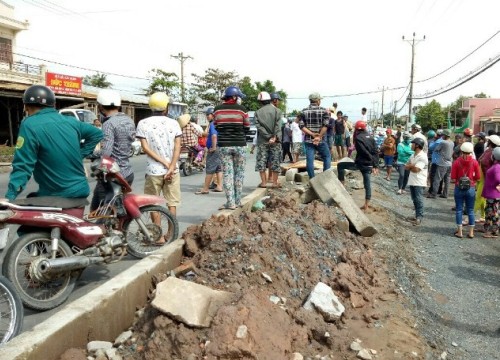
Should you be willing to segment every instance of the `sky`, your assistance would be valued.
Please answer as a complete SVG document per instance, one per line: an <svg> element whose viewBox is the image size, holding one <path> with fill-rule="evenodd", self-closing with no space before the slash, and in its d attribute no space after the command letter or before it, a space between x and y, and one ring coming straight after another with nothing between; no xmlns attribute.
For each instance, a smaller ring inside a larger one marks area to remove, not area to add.
<svg viewBox="0 0 500 360"><path fill-rule="evenodd" d="M29 30L19 33L14 51L26 63L39 64L45 62L25 57L29 56L84 68L146 79L149 69L158 68L180 75L180 62L170 56L181 53L191 56L184 64L186 87L192 81L191 72L202 76L209 67L250 77L253 82L271 80L277 88L288 93L287 111L300 110L308 105L308 94L318 91L323 97L322 106L331 106L333 102L353 121L360 117L360 108L365 107L373 114L387 113L396 108L400 115L408 115L408 107L404 105L408 92L412 53L411 41L415 32L414 98L429 95L473 74L500 55L500 1L486 0L430 0L270 1L170 0L166 1L94 0L3 0L15 7L15 19L30 21ZM500 61L478 76L453 90L427 99L413 100L413 106L436 100L443 106L449 105L461 95L470 96L483 92L493 98L500 98ZM115 88L140 93L149 83L145 80L107 75ZM93 74L80 69L46 62L51 72L80 76Z"/></svg>

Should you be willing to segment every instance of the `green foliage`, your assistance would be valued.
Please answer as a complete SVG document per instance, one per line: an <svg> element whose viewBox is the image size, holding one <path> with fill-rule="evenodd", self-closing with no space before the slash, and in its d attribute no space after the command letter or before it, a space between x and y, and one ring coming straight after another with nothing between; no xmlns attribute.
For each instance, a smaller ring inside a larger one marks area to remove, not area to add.
<svg viewBox="0 0 500 360"><path fill-rule="evenodd" d="M108 75L97 72L96 74L92 75L88 75L84 76L83 80L83 84L100 88L109 88L112 84L111 82L107 81L107 76Z"/></svg>
<svg viewBox="0 0 500 360"><path fill-rule="evenodd" d="M149 71L149 76L151 79L150 85L145 90L148 96L156 92L163 92L172 97L174 97L179 94L180 88L180 82L178 76L174 73L165 71L161 69L153 69Z"/></svg>
<svg viewBox="0 0 500 360"><path fill-rule="evenodd" d="M234 72L224 72L223 70L210 68L206 70L204 75L190 74L195 78L195 82L191 84L194 92L197 96L204 104L209 105L207 104L215 105L219 103L226 87L233 85L238 84L239 80L238 74Z"/></svg>
<svg viewBox="0 0 500 360"><path fill-rule="evenodd" d="M478 94L476 94L475 93L474 98L489 98L489 96L482 92Z"/></svg>
<svg viewBox="0 0 500 360"><path fill-rule="evenodd" d="M430 129L436 129L441 127L446 124L446 119L445 114L442 109L440 103L433 99L429 104L429 102L422 106L419 106L416 115L416 123L422 126L424 133Z"/></svg>

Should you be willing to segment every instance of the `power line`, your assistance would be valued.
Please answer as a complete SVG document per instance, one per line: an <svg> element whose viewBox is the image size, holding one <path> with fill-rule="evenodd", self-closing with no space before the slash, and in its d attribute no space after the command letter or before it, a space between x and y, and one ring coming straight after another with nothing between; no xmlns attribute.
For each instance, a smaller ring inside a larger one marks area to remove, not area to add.
<svg viewBox="0 0 500 360"><path fill-rule="evenodd" d="M456 88L473 79L493 66L500 61L500 56L498 56L497 59L492 62L488 65L484 67L478 72L463 80L451 87L442 91L438 90L435 90L435 92L429 95L424 95L413 98L416 99L424 99L434 97L442 94L452 90Z"/></svg>
<svg viewBox="0 0 500 360"><path fill-rule="evenodd" d="M116 73L97 70L78 66L66 64L50 60L40 58L23 54L15 53L13 52L14 55L16 55L32 59L46 62L62 66L79 69L82 70L94 72L98 72L104 74L110 75L127 78L142 80L147 80L149 81L150 79L142 77L133 76L120 74Z"/></svg>
<svg viewBox="0 0 500 360"><path fill-rule="evenodd" d="M415 81L415 83L419 83L427 81L432 79L440 75L441 75L449 70L462 62L473 54L500 33L500 30L499 30L489 38L470 53L464 57L454 64L442 71L437 74L426 79Z"/></svg>

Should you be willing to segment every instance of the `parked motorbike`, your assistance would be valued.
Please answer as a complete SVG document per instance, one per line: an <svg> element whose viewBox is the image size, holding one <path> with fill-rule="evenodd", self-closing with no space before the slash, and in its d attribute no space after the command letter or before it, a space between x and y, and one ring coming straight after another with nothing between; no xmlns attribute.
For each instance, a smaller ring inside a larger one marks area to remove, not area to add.
<svg viewBox="0 0 500 360"><path fill-rule="evenodd" d="M195 169L199 171L203 171L203 167L195 162L196 157L198 152L194 147L187 147L183 146L180 153L179 160L179 169L183 171L184 176L188 176L192 174Z"/></svg>
<svg viewBox="0 0 500 360"><path fill-rule="evenodd" d="M86 267L92 264L107 264L121 260L128 253L139 258L145 257L178 237L178 223L174 216L163 205L165 200L158 196L132 194L130 186L120 173L118 164L108 156L93 161L91 168L93 176L97 176L97 181L104 181L110 190L109 197L99 205L98 209L84 216L84 208L87 203L86 199L69 199L54 197L35 197L17 200L13 203L6 201L0 201L0 225L4 234L9 229L6 224L16 224L21 225L18 231L22 235L13 242L6 253L3 264L3 273L12 283L25 306L37 310L47 310L57 307L67 299L73 290L77 279Z"/></svg>
<svg viewBox="0 0 500 360"><path fill-rule="evenodd" d="M0 344L5 343L17 335L21 329L23 321L23 308L21 300L19 296L16 292L13 286L7 278L0 276Z"/></svg>

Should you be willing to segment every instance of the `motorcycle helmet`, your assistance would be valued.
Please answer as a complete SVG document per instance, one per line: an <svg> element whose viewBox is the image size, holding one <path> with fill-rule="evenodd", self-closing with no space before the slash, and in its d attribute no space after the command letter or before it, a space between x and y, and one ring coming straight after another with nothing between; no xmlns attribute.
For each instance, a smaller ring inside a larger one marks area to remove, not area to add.
<svg viewBox="0 0 500 360"><path fill-rule="evenodd" d="M274 92L270 94L271 101L272 100L282 100L279 94L279 93Z"/></svg>
<svg viewBox="0 0 500 360"><path fill-rule="evenodd" d="M436 136L436 132L433 130L429 130L427 134L427 138L430 139L434 138Z"/></svg>
<svg viewBox="0 0 500 360"><path fill-rule="evenodd" d="M464 131L464 135L467 136L472 136L473 134L473 133L472 129L468 128L467 127Z"/></svg>
<svg viewBox="0 0 500 360"><path fill-rule="evenodd" d="M33 85L26 89L23 95L23 103L29 105L35 105L49 107L55 107L55 95L53 91L49 88L45 86L41 85Z"/></svg>
<svg viewBox="0 0 500 360"><path fill-rule="evenodd" d="M367 128L367 124L366 122L362 120L358 120L355 124L355 129L358 130L365 130Z"/></svg>
<svg viewBox="0 0 500 360"><path fill-rule="evenodd" d="M498 161L500 160L500 147L497 147L493 149L493 158Z"/></svg>
<svg viewBox="0 0 500 360"><path fill-rule="evenodd" d="M162 92L156 92L151 95L149 99L149 107L154 111L162 111L166 110L170 100L167 94Z"/></svg>
<svg viewBox="0 0 500 360"><path fill-rule="evenodd" d="M225 89L222 99L227 99L232 97L235 96L243 99L246 98L246 95L241 92L241 91L238 87L234 86L230 86Z"/></svg>
<svg viewBox="0 0 500 360"><path fill-rule="evenodd" d="M104 89L100 91L99 92L97 98L97 103L98 103L103 106L112 106L117 107L121 106L121 97L119 93L117 91L109 89Z"/></svg>
<svg viewBox="0 0 500 360"><path fill-rule="evenodd" d="M421 126L418 124L412 124L411 128L415 130L419 131L421 130Z"/></svg>
<svg viewBox="0 0 500 360"><path fill-rule="evenodd" d="M207 116L214 113L214 107L212 106L210 106L206 108L204 113L206 114L204 115L208 115Z"/></svg>
<svg viewBox="0 0 500 360"><path fill-rule="evenodd" d="M406 140L411 139L412 136L410 132L406 131L404 131L402 137L403 135L403 139Z"/></svg>
<svg viewBox="0 0 500 360"><path fill-rule="evenodd" d="M469 154L473 152L473 144L470 142L465 142L461 145L460 150L463 152L461 153L465 153Z"/></svg>
<svg viewBox="0 0 500 360"><path fill-rule="evenodd" d="M262 102L265 101L270 101L271 99L270 93L263 91L259 93L257 97L257 100Z"/></svg>
<svg viewBox="0 0 500 360"><path fill-rule="evenodd" d="M418 146L420 149L424 149L423 148L425 144L424 140L421 138L417 137L415 138L410 142L416 145L414 146Z"/></svg>

